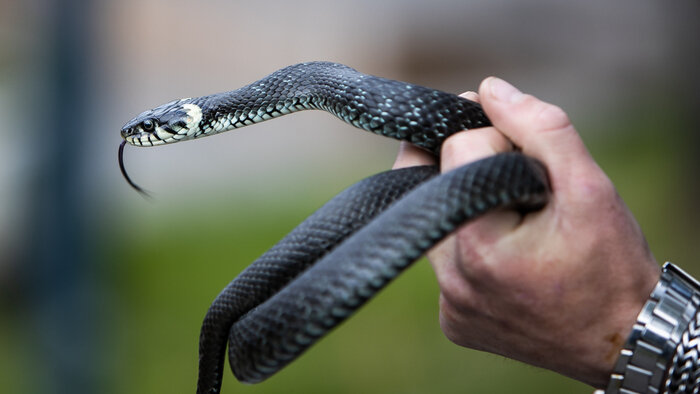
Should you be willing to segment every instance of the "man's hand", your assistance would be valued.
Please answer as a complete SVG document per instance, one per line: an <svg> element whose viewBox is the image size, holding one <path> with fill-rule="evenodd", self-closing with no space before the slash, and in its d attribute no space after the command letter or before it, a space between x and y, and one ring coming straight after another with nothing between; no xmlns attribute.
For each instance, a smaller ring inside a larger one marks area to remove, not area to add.
<svg viewBox="0 0 700 394"><path fill-rule="evenodd" d="M458 345L495 353L553 370L599 388L606 386L614 364L638 314L659 277L659 269L638 225L608 178L593 160L567 116L560 108L524 94L502 80L491 77L482 82L478 94L470 92L463 96L481 103L494 126L459 133L452 136L443 145L440 165L443 172L483 157L517 148L525 154L541 160L547 167L552 189L550 201L543 210L523 216L514 211L493 212L465 226L445 240L428 254L436 274L440 289L440 324L445 335ZM431 157L419 149L403 144L394 168L431 163Z"/></svg>

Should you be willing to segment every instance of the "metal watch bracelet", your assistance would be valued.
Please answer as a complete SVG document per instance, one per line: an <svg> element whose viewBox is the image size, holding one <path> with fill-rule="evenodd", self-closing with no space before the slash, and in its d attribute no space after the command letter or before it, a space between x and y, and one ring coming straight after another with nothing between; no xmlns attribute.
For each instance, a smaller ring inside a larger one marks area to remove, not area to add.
<svg viewBox="0 0 700 394"><path fill-rule="evenodd" d="M667 262L663 265L663 270L660 279L640 313L631 333L618 358L605 394L636 394L659 393L664 383L669 365L682 335L697 312L700 305L700 283L674 264Z"/></svg>

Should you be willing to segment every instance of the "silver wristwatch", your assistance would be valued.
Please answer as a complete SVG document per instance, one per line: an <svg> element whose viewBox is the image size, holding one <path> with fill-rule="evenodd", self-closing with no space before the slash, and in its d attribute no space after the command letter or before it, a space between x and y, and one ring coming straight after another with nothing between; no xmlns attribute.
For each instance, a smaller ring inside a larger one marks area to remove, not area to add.
<svg viewBox="0 0 700 394"><path fill-rule="evenodd" d="M605 394L659 393L666 377L667 370L682 335L697 312L700 305L700 283L685 272L670 262L665 262L660 279L640 313L629 337L621 352L613 371Z"/></svg>

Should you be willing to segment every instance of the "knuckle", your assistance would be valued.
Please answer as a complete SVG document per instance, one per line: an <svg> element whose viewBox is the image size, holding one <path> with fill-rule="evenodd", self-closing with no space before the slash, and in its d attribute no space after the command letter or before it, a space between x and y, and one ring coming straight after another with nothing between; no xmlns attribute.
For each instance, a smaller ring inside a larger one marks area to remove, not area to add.
<svg viewBox="0 0 700 394"><path fill-rule="evenodd" d="M461 145L462 147L462 141L463 137L462 136L466 134L462 132L450 136L448 139L446 139L441 148L441 157L454 157L459 155L462 150Z"/></svg>
<svg viewBox="0 0 700 394"><path fill-rule="evenodd" d="M454 305L443 296L441 294L439 301L439 312L440 310L439 319L440 327L446 338L455 343L461 342L461 339L454 327L459 319L460 312L458 312Z"/></svg>
<svg viewBox="0 0 700 394"><path fill-rule="evenodd" d="M441 294L439 301L439 323L442 331L446 338L452 342L461 346L466 346L473 347L474 343L468 330L465 330L465 326L470 322L477 318L479 314L475 306L457 305Z"/></svg>
<svg viewBox="0 0 700 394"><path fill-rule="evenodd" d="M571 122L566 112L561 107L543 102L542 108L539 109L538 120L541 126L545 130L559 130L569 128L571 124Z"/></svg>
<svg viewBox="0 0 700 394"><path fill-rule="evenodd" d="M536 97L531 95L525 95L520 104L523 113L528 113L533 121L538 125L541 130L546 131L565 129L570 128L571 122L567 113L559 106L542 101Z"/></svg>
<svg viewBox="0 0 700 394"><path fill-rule="evenodd" d="M471 304L472 296L469 285L458 268L459 267L453 267L449 271L443 272L443 275L438 275L438 280L442 298L452 306L461 305L459 306L468 308Z"/></svg>
<svg viewBox="0 0 700 394"><path fill-rule="evenodd" d="M498 131L492 127L484 128L466 131L455 134L446 140L442 147L441 153L441 157L447 161L447 167L451 168L501 152L507 151L511 149L511 143Z"/></svg>
<svg viewBox="0 0 700 394"><path fill-rule="evenodd" d="M497 153L512 150L512 145L510 141L500 132L494 128L489 128L487 129L481 129L479 134L484 141L484 145L487 145L491 153Z"/></svg>
<svg viewBox="0 0 700 394"><path fill-rule="evenodd" d="M616 200L617 198L617 192L615 187L611 180L602 173L589 176L581 177L578 183L577 193L588 201L597 204L602 202Z"/></svg>

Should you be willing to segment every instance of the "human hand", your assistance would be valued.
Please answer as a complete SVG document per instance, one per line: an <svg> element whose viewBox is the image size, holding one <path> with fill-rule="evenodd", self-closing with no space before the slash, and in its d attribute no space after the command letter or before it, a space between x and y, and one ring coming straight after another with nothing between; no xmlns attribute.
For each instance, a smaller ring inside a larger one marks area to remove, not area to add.
<svg viewBox="0 0 700 394"><path fill-rule="evenodd" d="M608 178L593 160L567 116L560 108L524 94L498 78L488 78L480 85L479 94L466 92L465 97L481 103L494 126L455 134L444 142L440 163L442 172L492 154L518 149L544 163L548 170L552 192L549 203L540 211L523 216L515 211L492 212L460 229L428 253L440 287L440 323L445 336L458 345L499 354L534 365L550 369L599 388L605 387L620 351L642 307L659 278L660 270L638 225ZM419 149L403 144L394 167L428 164L434 159Z"/></svg>

